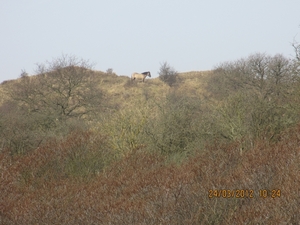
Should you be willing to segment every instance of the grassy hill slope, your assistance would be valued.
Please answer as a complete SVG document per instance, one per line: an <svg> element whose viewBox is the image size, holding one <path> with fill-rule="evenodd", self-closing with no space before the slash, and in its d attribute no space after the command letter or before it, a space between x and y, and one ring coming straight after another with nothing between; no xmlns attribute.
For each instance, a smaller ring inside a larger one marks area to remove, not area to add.
<svg viewBox="0 0 300 225"><path fill-rule="evenodd" d="M300 136L299 117L300 111L297 106L298 83L292 82L294 92L283 83L278 90L270 77L259 90L257 77L246 81L237 68L227 67L212 71L197 71L181 73L177 76L175 84L171 87L158 78L146 79L145 83L131 81L128 77L75 67L65 67L42 74L2 83L0 89L0 224L188 224L297 224L299 220L300 152L299 146Z"/></svg>

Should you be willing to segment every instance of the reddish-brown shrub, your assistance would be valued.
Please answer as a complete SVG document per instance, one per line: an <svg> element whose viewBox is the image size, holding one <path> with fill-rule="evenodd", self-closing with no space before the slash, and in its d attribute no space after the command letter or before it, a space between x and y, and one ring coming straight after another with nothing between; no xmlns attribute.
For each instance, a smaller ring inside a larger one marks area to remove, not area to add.
<svg viewBox="0 0 300 225"><path fill-rule="evenodd" d="M71 173L66 173L63 163L78 153L83 158L84 150L97 151L97 147L91 143L94 133L74 134L61 143L52 143L37 150L25 157L12 160L4 151L0 155L0 174L1 178L0 191L0 223L5 224L284 224L297 224L300 220L299 208L300 202L299 195L300 177L299 173L300 157L299 145L300 141L300 125L294 129L282 134L279 142L273 146L267 145L262 142L256 143L254 148L246 152L241 153L237 144L211 146L205 151L195 155L180 165L166 164L164 158L160 155L147 153L143 148L138 149L129 155L112 163L90 179L79 179ZM245 197L217 197L209 198L209 190L254 190L253 198ZM259 196L259 190L277 190L281 189L281 197L269 195L265 198ZM51 160L56 163L57 170L46 166ZM22 175L29 178L25 182L20 180ZM39 172L42 167L44 172Z"/></svg>

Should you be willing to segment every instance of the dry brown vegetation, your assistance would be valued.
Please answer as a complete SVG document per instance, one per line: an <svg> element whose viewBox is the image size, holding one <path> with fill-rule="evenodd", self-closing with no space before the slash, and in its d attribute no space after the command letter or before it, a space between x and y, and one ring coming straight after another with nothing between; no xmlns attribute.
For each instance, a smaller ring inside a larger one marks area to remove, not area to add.
<svg viewBox="0 0 300 225"><path fill-rule="evenodd" d="M255 55L246 59L221 65L213 71L181 73L171 86L158 79L147 79L145 83L133 83L126 77L92 70L88 67L74 69L64 60L50 64L51 70L43 70L41 75L23 78L0 85L0 93L4 96L0 108L0 224L232 224L298 224L300 220L300 127L298 99L299 83L298 62L287 62L285 58ZM263 61L265 70L260 72L266 78L257 79L258 67ZM78 66L77 61L72 58L72 63ZM100 94L96 100L94 93ZM31 98L22 98L25 94ZM42 83L44 88L38 89Z"/></svg>
<svg viewBox="0 0 300 225"><path fill-rule="evenodd" d="M254 148L242 156L235 144L207 147L206 151L195 155L180 165L164 164L164 158L157 154L144 153L142 147L136 150L127 156L114 162L103 171L99 170L94 176L82 178L70 175L69 161L77 157L79 161L86 160L83 155L88 153L99 158L99 147L105 143L105 139L99 139L97 145L91 143L90 138L99 138L97 134L76 133L69 136L66 141L59 143L50 143L38 149L25 157L11 158L5 151L0 154L1 170L1 197L0 201L1 219L1 224L279 224L285 222L289 224L297 224L299 220L299 188L300 182L299 175L300 155L299 151L300 135L300 126L283 134L280 142L272 146L267 146L262 142L258 142ZM209 190L238 190L254 190L253 198L245 197L234 197L230 198L218 197L209 198ZM259 191L264 189L270 191L280 189L281 195L272 197L270 193L266 198L259 196ZM87 152L77 151L78 146L84 146ZM108 153L101 152L103 157ZM83 170L82 165L78 169Z"/></svg>

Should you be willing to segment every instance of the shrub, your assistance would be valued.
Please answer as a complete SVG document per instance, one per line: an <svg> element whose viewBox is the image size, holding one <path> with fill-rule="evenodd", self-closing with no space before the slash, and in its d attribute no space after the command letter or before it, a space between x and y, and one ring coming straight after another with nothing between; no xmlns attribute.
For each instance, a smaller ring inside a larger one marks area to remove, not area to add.
<svg viewBox="0 0 300 225"><path fill-rule="evenodd" d="M161 80L170 86L170 87L174 86L177 80L178 74L179 73L166 62L164 62L163 64L162 62L160 69L158 73L159 73L159 79Z"/></svg>
<svg viewBox="0 0 300 225"><path fill-rule="evenodd" d="M167 155L178 154L185 154L191 151L194 145L197 143L198 147L201 142L199 129L200 130L199 122L201 121L201 109L199 100L195 98L190 98L174 91L168 95L164 102L157 103L157 112L156 117L149 119L146 128L147 137L152 141L147 142L152 148L157 149L162 153Z"/></svg>

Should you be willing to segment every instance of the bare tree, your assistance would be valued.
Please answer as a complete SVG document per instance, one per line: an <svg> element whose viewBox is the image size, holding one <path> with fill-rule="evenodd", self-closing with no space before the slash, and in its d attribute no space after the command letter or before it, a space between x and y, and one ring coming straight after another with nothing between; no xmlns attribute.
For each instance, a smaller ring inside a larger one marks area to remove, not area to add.
<svg viewBox="0 0 300 225"><path fill-rule="evenodd" d="M266 99L275 92L278 93L289 88L285 86L291 81L293 74L292 61L279 54L274 56L270 56L263 53L257 53L245 58L232 62L223 63L216 68L208 86L214 86L214 88L209 88L218 93L223 94L224 97L231 93L238 91L250 91L258 94L262 99Z"/></svg>
<svg viewBox="0 0 300 225"><path fill-rule="evenodd" d="M294 62L293 65L294 76L294 80L298 83L300 79L299 80L300 74L300 43L298 42L294 39L293 44L292 42L292 46L294 49L295 55L295 59L292 61Z"/></svg>
<svg viewBox="0 0 300 225"><path fill-rule="evenodd" d="M173 68L166 62L164 62L163 64L162 62L160 69L158 73L159 73L159 79L166 83L167 84L171 87L175 84L177 80L178 72Z"/></svg>
<svg viewBox="0 0 300 225"><path fill-rule="evenodd" d="M20 77L24 77L29 75L24 68L23 70L22 68L21 72Z"/></svg>
<svg viewBox="0 0 300 225"><path fill-rule="evenodd" d="M212 96L219 100L216 107L216 111L212 113L213 119L211 129L215 133L214 135L230 140L234 140L245 141L245 145L252 145L255 138L261 138L272 141L275 141L279 134L287 127L297 122L299 117L299 96L300 90L298 81L293 77L295 76L294 61L287 58L280 54L273 56L257 53L245 58L231 62L223 63L217 67L209 81L207 87Z"/></svg>
<svg viewBox="0 0 300 225"><path fill-rule="evenodd" d="M300 63L300 45L295 39L292 44L293 49L294 48L295 53L295 57Z"/></svg>
<svg viewBox="0 0 300 225"><path fill-rule="evenodd" d="M9 92L12 99L18 101L22 107L26 108L31 113L37 113L50 116L49 118L57 120L65 119L74 117L78 118L93 113L101 104L101 100L102 94L98 87L95 76L93 76L92 66L86 60L79 59L74 56L63 55L63 56L45 64L37 64L37 76L23 76L19 82Z"/></svg>
<svg viewBox="0 0 300 225"><path fill-rule="evenodd" d="M114 72L112 68L108 68L106 71L106 73L110 75L114 74Z"/></svg>

